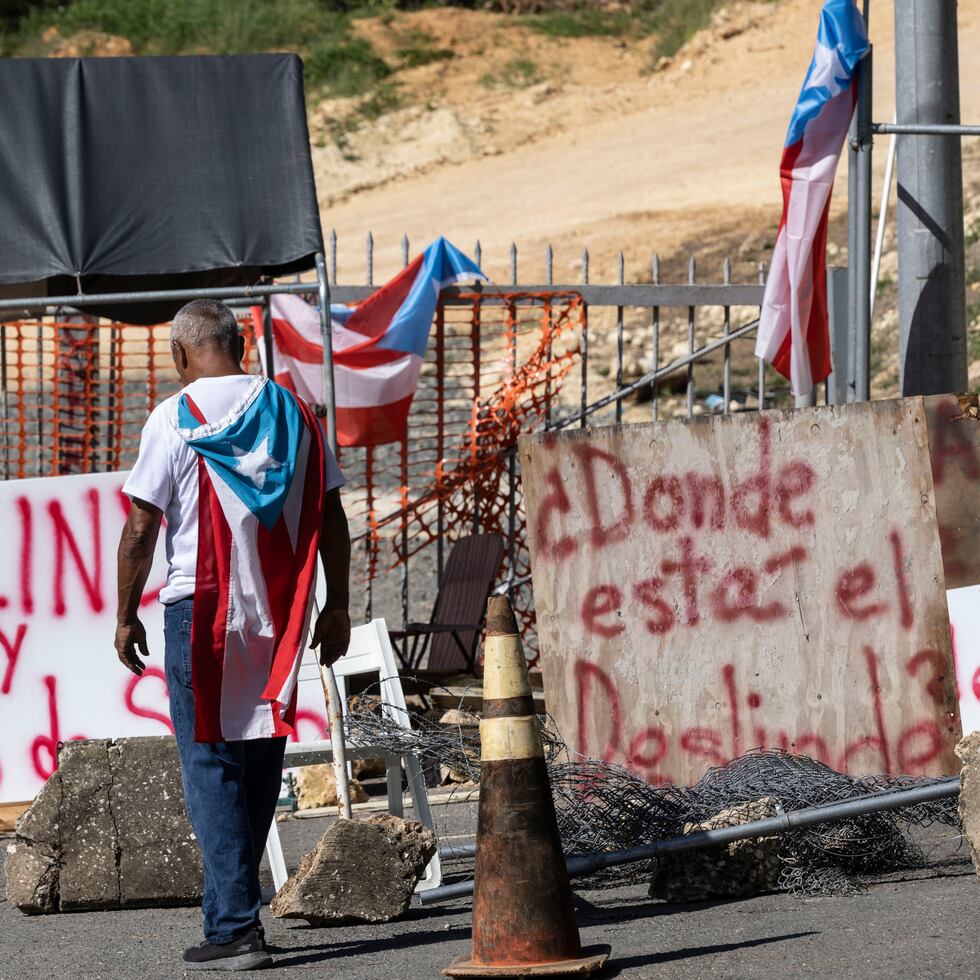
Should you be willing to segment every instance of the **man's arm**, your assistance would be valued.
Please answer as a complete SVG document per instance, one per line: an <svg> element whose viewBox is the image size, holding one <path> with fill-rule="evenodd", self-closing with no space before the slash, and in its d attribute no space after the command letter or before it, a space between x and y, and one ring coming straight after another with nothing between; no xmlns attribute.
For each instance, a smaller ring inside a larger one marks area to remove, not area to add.
<svg viewBox="0 0 980 980"><path fill-rule="evenodd" d="M349 593L349 581L351 548L348 524L341 500L339 489L332 489L325 496L319 546L319 550L326 578L327 601L314 626L312 646L320 646L320 662L325 666L331 665L347 652L350 640Z"/></svg>
<svg viewBox="0 0 980 980"><path fill-rule="evenodd" d="M144 628L138 617L139 604L149 573L163 514L157 507L137 498L133 498L131 508L121 534L117 557L118 598L115 646L120 661L136 675L141 675L145 666L135 653L137 647L144 657L149 656Z"/></svg>

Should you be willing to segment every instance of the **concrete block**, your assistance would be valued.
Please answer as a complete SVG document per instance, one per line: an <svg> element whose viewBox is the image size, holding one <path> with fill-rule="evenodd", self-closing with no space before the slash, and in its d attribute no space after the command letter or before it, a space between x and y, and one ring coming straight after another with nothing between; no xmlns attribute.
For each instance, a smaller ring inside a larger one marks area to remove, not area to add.
<svg viewBox="0 0 980 980"><path fill-rule="evenodd" d="M968 841L975 870L980 876L980 732L975 731L962 739L954 749L962 765L960 777L961 783L958 807L965 837Z"/></svg>
<svg viewBox="0 0 980 980"><path fill-rule="evenodd" d="M120 906L129 907L165 904L194 905L201 899L203 870L200 849L186 815L181 777L175 740L165 738L121 739L110 746L109 755L113 777L111 791L112 811L122 818L116 820L119 858ZM140 813L152 813L152 819L138 818Z"/></svg>
<svg viewBox="0 0 980 980"><path fill-rule="evenodd" d="M27 914L198 903L202 895L203 871L200 852L185 814L176 743L169 737L69 742L60 751L59 768L42 789L31 808L18 820L15 839L6 849L7 900Z"/></svg>
<svg viewBox="0 0 980 980"><path fill-rule="evenodd" d="M405 913L415 888L437 848L436 836L421 823L381 814L367 820L337 820L326 831L314 849L303 858L299 867L274 898L270 908L276 917L304 919L312 925L323 926L359 922L388 922Z"/></svg>
<svg viewBox="0 0 980 980"><path fill-rule="evenodd" d="M720 897L740 897L771 891L777 887L781 869L778 837L765 837L733 842L726 845L662 856L656 859L650 889L650 896L673 902L688 902ZM684 834L734 826L774 816L776 812L776 800L767 797L726 809L700 824L684 824Z"/></svg>

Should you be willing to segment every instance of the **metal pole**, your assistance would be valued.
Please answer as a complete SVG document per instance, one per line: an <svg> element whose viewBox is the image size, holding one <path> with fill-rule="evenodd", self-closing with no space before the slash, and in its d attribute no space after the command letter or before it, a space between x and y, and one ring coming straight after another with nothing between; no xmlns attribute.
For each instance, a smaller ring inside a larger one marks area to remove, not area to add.
<svg viewBox="0 0 980 980"><path fill-rule="evenodd" d="M974 136L980 136L980 125L972 124L929 124L923 123L915 124L876 123L871 126L874 133L889 134L930 135L949 135L969 137Z"/></svg>
<svg viewBox="0 0 980 980"><path fill-rule="evenodd" d="M872 143L871 122L872 100L872 49L859 64L856 75L857 103L849 134L849 193L848 262L849 322L850 330L849 353L849 401L867 401L870 396L870 307L872 196Z"/></svg>
<svg viewBox="0 0 980 980"><path fill-rule="evenodd" d="M897 188L900 356L901 392L905 395L962 392L968 385L966 336L962 176L961 148L958 136L905 135L899 142L897 153ZM898 127L908 124L957 124L960 118L956 5L948 0L896 0L896 117Z"/></svg>
<svg viewBox="0 0 980 980"><path fill-rule="evenodd" d="M870 293L869 320L872 324L876 301L876 294L882 256L889 198L893 179L897 137L894 133L890 138L880 204L872 265Z"/></svg>
<svg viewBox="0 0 980 980"><path fill-rule="evenodd" d="M580 877L608 867L652 859L659 855L731 843L740 840L773 835L821 823L851 818L957 796L960 790L960 781L957 776L934 783L905 790L877 793L834 804L781 813L773 817L719 829L699 832L623 850L568 857L566 861L569 877ZM473 894L473 881L466 881L420 893L421 904L427 905ZM470 849L464 845L455 849L462 857Z"/></svg>
<svg viewBox="0 0 980 980"><path fill-rule="evenodd" d="M321 336L323 351L323 393L324 403L323 407L326 420L327 442L335 456L337 451L336 430L336 403L335 399L330 302L330 290L323 253L317 252L315 256L320 314Z"/></svg>
<svg viewBox="0 0 980 980"><path fill-rule="evenodd" d="M263 350L265 362L265 374L268 379L274 380L275 376L274 341L272 316L271 311L271 297L265 297L263 304Z"/></svg>
<svg viewBox="0 0 980 980"><path fill-rule="evenodd" d="M323 409L326 421L327 441L331 451L337 454L336 421L331 323L330 290L325 260L321 251L315 254L323 354ZM346 749L343 728L341 700L337 683L332 667L321 667L320 671L331 725L331 735L338 803L345 818L350 819L352 814L347 776Z"/></svg>

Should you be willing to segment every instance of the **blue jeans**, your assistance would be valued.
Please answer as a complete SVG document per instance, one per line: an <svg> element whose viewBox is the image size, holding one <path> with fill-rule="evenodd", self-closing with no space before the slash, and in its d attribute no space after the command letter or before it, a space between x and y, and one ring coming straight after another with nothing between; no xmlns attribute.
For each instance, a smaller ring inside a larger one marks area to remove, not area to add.
<svg viewBox="0 0 980 980"><path fill-rule="evenodd" d="M258 926L261 903L258 868L279 795L286 738L282 737L200 744L194 740L195 707L191 682L191 646L192 598L183 599L165 607L165 668L171 716L175 730L181 766L186 809L203 854L204 871L203 922L205 939L220 946L233 941Z"/></svg>

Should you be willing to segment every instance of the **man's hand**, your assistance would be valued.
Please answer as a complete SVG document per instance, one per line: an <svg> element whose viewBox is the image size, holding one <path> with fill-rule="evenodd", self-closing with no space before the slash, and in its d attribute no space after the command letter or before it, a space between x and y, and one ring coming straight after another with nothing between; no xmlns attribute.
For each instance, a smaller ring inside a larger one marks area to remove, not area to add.
<svg viewBox="0 0 980 980"><path fill-rule="evenodd" d="M120 662L132 672L138 676L142 675L145 665L136 655L137 647L144 658L149 656L145 629L139 618L135 618L130 622L122 622L117 624L115 639L115 647Z"/></svg>
<svg viewBox="0 0 980 980"><path fill-rule="evenodd" d="M347 608L323 608L317 619L313 630L312 647L320 646L319 659L321 665L327 667L332 665L339 659L346 654L350 641L351 627L349 614Z"/></svg>

